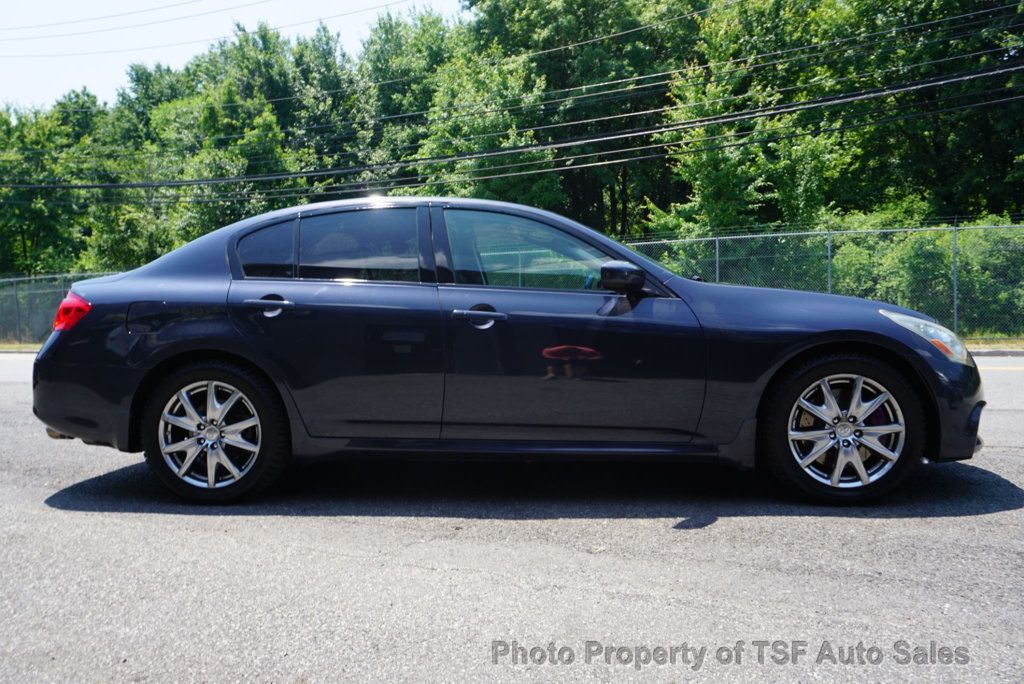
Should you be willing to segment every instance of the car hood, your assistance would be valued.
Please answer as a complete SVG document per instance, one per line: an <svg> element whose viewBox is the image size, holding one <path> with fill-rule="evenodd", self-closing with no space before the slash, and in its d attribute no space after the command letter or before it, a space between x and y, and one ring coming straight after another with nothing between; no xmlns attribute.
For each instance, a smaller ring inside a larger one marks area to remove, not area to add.
<svg viewBox="0 0 1024 684"><path fill-rule="evenodd" d="M902 313L933 321L934 317L890 303L846 296L814 292L699 282L677 277L666 284L689 303L702 324L717 322L743 328L749 325L775 327L789 327L812 331L839 330L891 330L894 325L878 313L880 309Z"/></svg>

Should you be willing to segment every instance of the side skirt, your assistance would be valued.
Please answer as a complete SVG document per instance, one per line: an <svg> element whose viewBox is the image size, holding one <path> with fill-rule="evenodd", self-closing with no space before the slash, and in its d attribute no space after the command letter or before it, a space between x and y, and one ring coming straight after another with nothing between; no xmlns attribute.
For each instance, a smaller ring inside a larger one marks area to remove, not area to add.
<svg viewBox="0 0 1024 684"><path fill-rule="evenodd" d="M365 456L374 458L392 456L403 459L421 458L431 460L463 460L503 458L514 459L533 458L627 460L684 460L690 462L719 462L721 458L716 446L708 444L633 443L622 442L606 443L557 441L507 440L493 441L479 440L359 439L305 439L295 452L300 456L324 456L331 455L354 458Z"/></svg>

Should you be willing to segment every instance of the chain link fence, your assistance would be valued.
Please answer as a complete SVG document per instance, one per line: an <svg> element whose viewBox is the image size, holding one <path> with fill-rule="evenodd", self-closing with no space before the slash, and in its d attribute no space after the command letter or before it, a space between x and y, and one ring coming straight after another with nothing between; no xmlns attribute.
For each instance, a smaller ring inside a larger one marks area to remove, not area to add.
<svg viewBox="0 0 1024 684"><path fill-rule="evenodd" d="M981 340L1024 337L1024 225L1009 225L824 232L797 232L684 239L635 241L629 246L684 276L698 276L706 281L834 293L890 302L929 314L967 339Z"/></svg>
<svg viewBox="0 0 1024 684"><path fill-rule="evenodd" d="M54 317L58 306L73 282L86 278L97 277L109 273L73 273L0 279L0 343L38 343L44 341L51 331Z"/></svg>
<svg viewBox="0 0 1024 684"><path fill-rule="evenodd" d="M797 232L682 239L634 241L630 247L686 276L697 276L707 281L835 293L887 301L930 314L966 338L976 340L1024 338L1024 224L1004 226L943 227L832 232ZM58 304L73 281L104 274L66 274L0 279L0 342L39 343L48 336Z"/></svg>

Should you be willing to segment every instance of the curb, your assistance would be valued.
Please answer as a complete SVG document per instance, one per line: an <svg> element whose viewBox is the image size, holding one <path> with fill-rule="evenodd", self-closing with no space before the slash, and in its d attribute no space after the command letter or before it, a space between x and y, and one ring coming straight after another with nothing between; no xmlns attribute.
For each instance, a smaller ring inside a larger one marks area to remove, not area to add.
<svg viewBox="0 0 1024 684"><path fill-rule="evenodd" d="M1024 357L1024 349L994 349L972 350L968 347L972 355L976 357L989 357L994 356L1017 357Z"/></svg>

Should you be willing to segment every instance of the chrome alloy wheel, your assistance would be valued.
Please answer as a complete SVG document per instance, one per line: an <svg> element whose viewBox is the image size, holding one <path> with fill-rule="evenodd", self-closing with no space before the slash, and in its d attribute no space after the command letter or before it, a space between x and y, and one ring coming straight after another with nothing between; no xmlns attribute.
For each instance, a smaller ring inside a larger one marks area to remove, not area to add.
<svg viewBox="0 0 1024 684"><path fill-rule="evenodd" d="M808 475L821 483L839 488L858 488L872 483L883 477L894 467L904 447L906 431L902 412L898 403L888 390L879 383L861 375L839 374L827 376L806 388L791 409L788 425L788 442L792 455Z"/></svg>
<svg viewBox="0 0 1024 684"><path fill-rule="evenodd" d="M199 381L183 387L168 401L162 412L158 428L159 448L167 465L181 480L199 488L210 489L224 487L235 483L251 470L259 455L261 440L261 429L259 417L252 403L240 390L229 384L217 381Z"/></svg>

